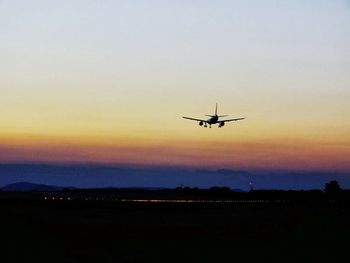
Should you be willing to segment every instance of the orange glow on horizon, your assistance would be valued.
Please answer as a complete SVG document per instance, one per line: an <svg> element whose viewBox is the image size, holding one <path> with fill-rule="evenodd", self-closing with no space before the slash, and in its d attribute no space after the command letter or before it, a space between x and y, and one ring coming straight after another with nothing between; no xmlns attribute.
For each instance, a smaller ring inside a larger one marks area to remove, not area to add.
<svg viewBox="0 0 350 263"><path fill-rule="evenodd" d="M310 170L345 171L350 170L350 164L348 160L350 153L349 141L336 144L332 141L282 140L260 140L231 142L227 141L205 142L201 141L180 139L176 140L163 139L153 140L126 138L82 138L51 136L28 136L16 137L12 136L2 136L0 147L0 162L4 163L23 162L35 162L69 164L74 163L117 164L178 166L213 168L251 169L272 170L284 169L291 170Z"/></svg>

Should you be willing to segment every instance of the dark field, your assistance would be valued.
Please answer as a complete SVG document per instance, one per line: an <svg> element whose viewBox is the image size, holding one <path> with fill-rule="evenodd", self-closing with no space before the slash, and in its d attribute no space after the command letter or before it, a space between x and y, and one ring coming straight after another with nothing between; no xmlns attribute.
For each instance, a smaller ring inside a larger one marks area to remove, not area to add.
<svg viewBox="0 0 350 263"><path fill-rule="evenodd" d="M308 204L169 204L80 201L54 201L1 199L0 203L1 207L1 251L2 262L343 262L347 262L350 232L350 210L347 205L334 203Z"/></svg>

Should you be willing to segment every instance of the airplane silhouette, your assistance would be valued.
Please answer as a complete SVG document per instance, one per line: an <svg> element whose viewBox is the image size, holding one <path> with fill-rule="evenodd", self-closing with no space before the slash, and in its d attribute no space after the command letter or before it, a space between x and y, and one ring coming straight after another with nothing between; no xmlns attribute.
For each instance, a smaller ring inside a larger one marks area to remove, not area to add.
<svg viewBox="0 0 350 263"><path fill-rule="evenodd" d="M217 115L217 102L216 104L215 111L215 115L204 115L209 117L211 117L210 118L206 120L194 118L188 117L183 116L184 119L193 120L193 121L197 121L199 122L199 126L202 126L207 127L208 124L211 129L211 125L218 124L219 129L225 125L225 122L237 121L245 119L246 118L237 118L233 119L219 120L220 117L225 117L229 115Z"/></svg>

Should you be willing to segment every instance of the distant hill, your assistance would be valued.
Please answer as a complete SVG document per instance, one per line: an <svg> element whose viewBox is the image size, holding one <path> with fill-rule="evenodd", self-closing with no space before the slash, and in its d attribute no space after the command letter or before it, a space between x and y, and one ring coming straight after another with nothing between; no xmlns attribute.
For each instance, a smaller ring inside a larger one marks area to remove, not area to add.
<svg viewBox="0 0 350 263"><path fill-rule="evenodd" d="M59 191L63 189L63 187L47 185L43 184L37 184L25 182L19 182L17 183L9 184L3 187L2 188L3 191Z"/></svg>
<svg viewBox="0 0 350 263"><path fill-rule="evenodd" d="M68 189L72 190L77 188L73 187L64 187L51 185L39 184L32 183L26 182L19 182L17 183L9 184L1 188L4 191L19 191L23 192L30 191L60 191L64 189ZM121 189L127 189L134 190L132 189L139 190L148 190L153 191L166 190L170 188L158 187L126 187ZM118 188L112 187L109 187L105 188L96 188L97 189L120 189ZM94 188L90 188L90 189L94 189Z"/></svg>
<svg viewBox="0 0 350 263"><path fill-rule="evenodd" d="M132 189L139 190L146 190L153 191L168 190L173 188L159 187L124 187L120 189L127 189L134 190Z"/></svg>
<svg viewBox="0 0 350 263"><path fill-rule="evenodd" d="M136 187L149 188L166 188L173 189L181 185L192 187L197 187L203 189L208 189L213 186L228 187L232 189L237 189L250 190L249 182L251 178L254 185L254 189L308 190L313 189L323 189L325 184L336 179L343 188L350 188L350 172L343 172L339 173L319 171L247 171L239 169L206 169L198 170L188 168L141 166L85 165L16 164L2 164L0 161L0 187L9 184L19 182L26 182L37 184L44 182L48 185L66 187L74 186L73 187L86 189L93 188L132 188Z"/></svg>

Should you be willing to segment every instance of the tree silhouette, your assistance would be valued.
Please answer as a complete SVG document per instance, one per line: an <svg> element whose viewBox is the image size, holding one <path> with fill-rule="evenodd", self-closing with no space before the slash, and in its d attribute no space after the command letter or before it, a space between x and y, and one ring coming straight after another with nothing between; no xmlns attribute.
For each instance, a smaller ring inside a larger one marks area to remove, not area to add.
<svg viewBox="0 0 350 263"><path fill-rule="evenodd" d="M325 184L325 193L328 194L336 194L340 192L341 192L342 189L340 187L337 181L335 180L331 181L330 182Z"/></svg>

